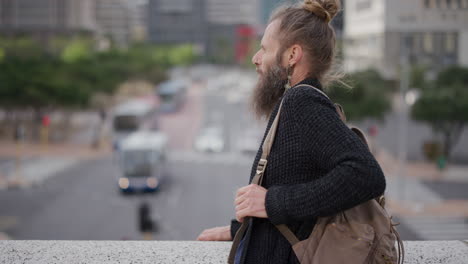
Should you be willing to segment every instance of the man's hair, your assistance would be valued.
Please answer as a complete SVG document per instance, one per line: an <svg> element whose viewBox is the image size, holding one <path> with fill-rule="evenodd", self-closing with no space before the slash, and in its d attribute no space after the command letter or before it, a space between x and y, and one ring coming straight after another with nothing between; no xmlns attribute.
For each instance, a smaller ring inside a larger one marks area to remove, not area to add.
<svg viewBox="0 0 468 264"><path fill-rule="evenodd" d="M330 22L340 10L341 6L339 0L307 0L294 4L289 4L281 6L275 10L270 18L269 22L276 20L280 20L279 35L280 48L277 55L277 60L281 61L282 54L290 47L295 44L299 44L303 49L307 60L310 66L308 77L312 77L316 78L325 85L331 81L339 79L340 74L335 74L328 73L334 64L335 50L335 34L334 30L330 24Z"/></svg>

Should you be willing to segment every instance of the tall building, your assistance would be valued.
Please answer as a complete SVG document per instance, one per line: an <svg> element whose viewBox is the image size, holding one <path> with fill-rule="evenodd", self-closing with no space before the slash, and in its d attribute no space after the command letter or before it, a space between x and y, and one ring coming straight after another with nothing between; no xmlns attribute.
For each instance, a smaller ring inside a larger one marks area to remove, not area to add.
<svg viewBox="0 0 468 264"><path fill-rule="evenodd" d="M260 9L257 13L258 18L259 16L261 26L259 31L262 32L267 24L271 14L275 9L283 4L292 3L297 2L293 0L260 0ZM340 11L334 18L331 23L335 30L338 39L341 39L343 28L343 17L344 11ZM343 8L344 2L345 1L340 0Z"/></svg>
<svg viewBox="0 0 468 264"><path fill-rule="evenodd" d="M150 41L154 43L167 44L172 44L191 43L199 46L202 51L207 48L206 47L207 22L205 12L205 0L150 0L148 7L148 28Z"/></svg>
<svg viewBox="0 0 468 264"><path fill-rule="evenodd" d="M408 57L411 64L424 64L432 67L433 73L450 64L468 65L468 0L346 0L346 7L344 31L345 44L344 49L345 56L344 61L345 69L352 72L369 68L374 68L381 72L384 77L390 79L398 79L398 70L401 56Z"/></svg>
<svg viewBox="0 0 468 264"><path fill-rule="evenodd" d="M255 38L255 32L260 30L261 20L259 15L260 11L260 0L240 0L236 1L226 0L206 0L206 14L209 27L207 34L208 41L207 46L207 54L217 57L222 57L229 61L234 60L241 64L247 57Z"/></svg>
<svg viewBox="0 0 468 264"><path fill-rule="evenodd" d="M149 0L127 0L128 5L130 14L130 35L132 40L137 41L143 41L147 39L148 33L147 23L148 15L148 10Z"/></svg>
<svg viewBox="0 0 468 264"><path fill-rule="evenodd" d="M345 3L345 1L341 0L340 0L341 4L341 11L336 14L336 15L331 22L331 26L332 25L334 29L338 39L342 39L344 26L344 14L346 10Z"/></svg>
<svg viewBox="0 0 468 264"><path fill-rule="evenodd" d="M72 0L0 0L0 31L4 34L15 34L19 32L29 32L46 35L52 35L60 33L72 34L75 32L94 32L97 26L94 11L94 0L82 0L78 1Z"/></svg>
<svg viewBox="0 0 468 264"><path fill-rule="evenodd" d="M260 16L261 20L261 24L262 24L264 28L268 22L268 21L273 10L286 1L280 0L259 0L261 1L260 5L261 5L260 11L258 15Z"/></svg>
<svg viewBox="0 0 468 264"><path fill-rule="evenodd" d="M259 15L260 11L260 0L240 0L236 1L228 0L206 0L206 7L207 19L210 23L214 24L235 25L244 24L254 26L256 26L262 22Z"/></svg>
<svg viewBox="0 0 468 264"><path fill-rule="evenodd" d="M99 34L111 39L117 46L127 46L130 41L130 28L131 18L130 9L126 0L96 0L96 19L98 23L99 27Z"/></svg>

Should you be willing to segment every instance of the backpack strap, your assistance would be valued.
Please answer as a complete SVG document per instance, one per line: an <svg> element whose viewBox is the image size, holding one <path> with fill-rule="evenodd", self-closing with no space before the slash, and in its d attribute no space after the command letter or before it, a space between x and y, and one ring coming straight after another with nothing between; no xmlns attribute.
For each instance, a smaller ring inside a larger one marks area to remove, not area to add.
<svg viewBox="0 0 468 264"><path fill-rule="evenodd" d="M264 174L267 164L267 159L271 150L276 133L279 121L279 119L283 103L283 101L281 101L278 111L266 137L262 146L262 154L257 166L256 172L253 178L251 183L256 184L261 186ZM228 263L233 264L234 262L236 252L238 247L248 228L250 221L251 217L245 217L240 227L236 233L234 238L228 258ZM283 235L287 234L287 236L291 238L293 237L299 242L296 236L290 231L288 227L284 225L283 229L287 233L283 233Z"/></svg>

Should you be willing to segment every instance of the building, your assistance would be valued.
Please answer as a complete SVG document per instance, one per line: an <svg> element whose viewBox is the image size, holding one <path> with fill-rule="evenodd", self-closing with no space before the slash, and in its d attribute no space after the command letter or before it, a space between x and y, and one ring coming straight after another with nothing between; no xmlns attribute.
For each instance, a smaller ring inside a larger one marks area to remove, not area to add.
<svg viewBox="0 0 468 264"><path fill-rule="evenodd" d="M331 24L333 27L337 36L337 40L341 40L343 36L344 22L344 13L346 12L345 1L341 0L340 0L341 4L341 8L342 10L335 16L331 22Z"/></svg>
<svg viewBox="0 0 468 264"><path fill-rule="evenodd" d="M130 14L130 38L134 41L143 41L147 39L148 33L147 23L148 15L148 0L127 0L128 5Z"/></svg>
<svg viewBox="0 0 468 264"><path fill-rule="evenodd" d="M422 64L430 66L433 73L450 64L468 65L468 0L346 0L346 8L344 28L345 45L344 50L344 65L346 70L352 72L374 67L387 79L397 79L401 55L407 57L412 65Z"/></svg>
<svg viewBox="0 0 468 264"><path fill-rule="evenodd" d="M235 25L244 24L253 26L257 26L261 23L261 19L259 15L260 11L260 0L240 0L236 1L228 0L206 0L206 10L207 18L208 22L212 24Z"/></svg>
<svg viewBox="0 0 468 264"><path fill-rule="evenodd" d="M100 40L107 38L111 40L119 46L127 46L132 38L144 38L146 22L144 21L146 12L141 12L145 1L125 0L0 0L0 34L8 36L15 36L19 34L26 34L46 41L51 37L59 35L72 36L78 34L87 34L93 36L98 36Z"/></svg>
<svg viewBox="0 0 468 264"><path fill-rule="evenodd" d="M237 33L240 27L250 26L255 28L260 23L259 12L259 0L242 0L238 1L226 0L150 0L148 9L149 13L148 20L149 38L151 42L161 44L178 44L187 43L194 44L201 55L205 55L210 58L217 57L223 57L221 60L225 62L232 61L236 54L235 48L246 41L240 41Z"/></svg>
<svg viewBox="0 0 468 264"><path fill-rule="evenodd" d="M260 3L261 7L260 10L259 15L261 19L261 23L263 26L264 27L267 25L268 21L273 10L279 6L286 1L278 0L259 0L261 1Z"/></svg>
<svg viewBox="0 0 468 264"><path fill-rule="evenodd" d="M99 26L99 33L100 35L110 39L113 43L120 47L126 46L129 44L131 37L130 27L131 25L131 14L130 9L126 0L96 0L96 19Z"/></svg>
<svg viewBox="0 0 468 264"><path fill-rule="evenodd" d="M15 35L19 33L31 33L39 36L45 38L59 34L73 34L79 32L86 32L91 33L95 31L97 27L94 10L94 0L83 0L79 1L69 0L0 0L0 32L4 35Z"/></svg>
<svg viewBox="0 0 468 264"><path fill-rule="evenodd" d="M215 57L222 58L221 60L230 61L234 60L238 63L243 63L249 55L251 49L255 42L256 35L255 32L259 30L261 25L260 8L260 0L240 0L236 1L226 0L206 0L206 11L207 21L209 25L209 30L207 36L207 53Z"/></svg>
<svg viewBox="0 0 468 264"><path fill-rule="evenodd" d="M161 44L181 44L190 43L199 46L202 51L206 48L207 21L205 14L205 0L150 0L148 7L149 12L148 23L149 38L151 42Z"/></svg>

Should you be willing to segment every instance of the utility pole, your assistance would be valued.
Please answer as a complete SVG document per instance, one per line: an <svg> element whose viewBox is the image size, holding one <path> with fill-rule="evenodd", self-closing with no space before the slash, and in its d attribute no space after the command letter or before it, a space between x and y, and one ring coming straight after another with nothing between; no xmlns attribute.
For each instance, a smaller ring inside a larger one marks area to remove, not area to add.
<svg viewBox="0 0 468 264"><path fill-rule="evenodd" d="M408 107L405 100L405 96L408 90L409 82L409 33L401 33L400 40L400 79L399 104L400 108L398 112L399 114L398 145L398 167L397 171L398 181L398 190L397 194L400 200L404 201L406 197L405 178L406 174L407 158L407 144L408 112Z"/></svg>

